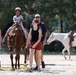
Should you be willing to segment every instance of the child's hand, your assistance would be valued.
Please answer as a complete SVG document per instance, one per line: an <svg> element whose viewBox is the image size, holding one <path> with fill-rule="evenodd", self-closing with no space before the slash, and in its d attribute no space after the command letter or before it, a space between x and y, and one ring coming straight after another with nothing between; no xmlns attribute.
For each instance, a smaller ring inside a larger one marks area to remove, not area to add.
<svg viewBox="0 0 76 75"><path fill-rule="evenodd" d="M16 22L15 21L16 25L20 25L20 22Z"/></svg>
<svg viewBox="0 0 76 75"><path fill-rule="evenodd" d="M15 24L18 25L18 22L16 20Z"/></svg>
<svg viewBox="0 0 76 75"><path fill-rule="evenodd" d="M19 22L20 22L21 24L22 20L21 18Z"/></svg>
<svg viewBox="0 0 76 75"><path fill-rule="evenodd" d="M21 22L18 22L18 24L19 26Z"/></svg>

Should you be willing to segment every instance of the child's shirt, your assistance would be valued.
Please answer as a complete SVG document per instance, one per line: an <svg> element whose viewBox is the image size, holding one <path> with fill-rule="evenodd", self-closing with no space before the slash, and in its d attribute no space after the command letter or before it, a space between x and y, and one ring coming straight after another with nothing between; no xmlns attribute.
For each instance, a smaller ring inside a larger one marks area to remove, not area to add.
<svg viewBox="0 0 76 75"><path fill-rule="evenodd" d="M13 22L15 23L16 22L20 22L21 21L21 24L19 25L23 25L22 21L20 20L23 20L23 16L22 15L18 16L15 15L13 18Z"/></svg>

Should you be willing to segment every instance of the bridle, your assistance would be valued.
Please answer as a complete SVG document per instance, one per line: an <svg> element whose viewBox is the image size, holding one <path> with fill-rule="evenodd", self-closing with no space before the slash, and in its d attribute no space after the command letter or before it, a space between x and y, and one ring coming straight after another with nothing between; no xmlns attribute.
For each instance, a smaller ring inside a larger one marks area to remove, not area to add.
<svg viewBox="0 0 76 75"><path fill-rule="evenodd" d="M9 37L8 46L9 52L13 52L14 48L15 50L16 44L16 35L12 36L14 35L10 36L9 34Z"/></svg>

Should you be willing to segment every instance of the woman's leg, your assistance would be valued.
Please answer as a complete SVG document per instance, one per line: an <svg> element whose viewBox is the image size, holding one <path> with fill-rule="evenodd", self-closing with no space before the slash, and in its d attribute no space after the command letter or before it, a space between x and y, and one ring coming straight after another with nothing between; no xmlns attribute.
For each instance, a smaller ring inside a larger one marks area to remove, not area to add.
<svg viewBox="0 0 76 75"><path fill-rule="evenodd" d="M32 68L33 58L35 50L36 49L30 49L30 68Z"/></svg>
<svg viewBox="0 0 76 75"><path fill-rule="evenodd" d="M38 69L40 69L41 57L41 50L36 50L36 57L37 61Z"/></svg>

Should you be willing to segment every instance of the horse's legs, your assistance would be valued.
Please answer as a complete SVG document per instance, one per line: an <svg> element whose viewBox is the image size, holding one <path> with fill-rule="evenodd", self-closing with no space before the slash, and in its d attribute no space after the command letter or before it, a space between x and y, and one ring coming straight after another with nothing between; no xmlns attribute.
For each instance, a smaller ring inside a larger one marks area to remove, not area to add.
<svg viewBox="0 0 76 75"><path fill-rule="evenodd" d="M10 53L10 57L11 61L12 70L14 70L13 58L13 53Z"/></svg>
<svg viewBox="0 0 76 75"><path fill-rule="evenodd" d="M65 53L66 49L65 47L62 51L63 57L64 55L65 60L68 58L65 57Z"/></svg>
<svg viewBox="0 0 76 75"><path fill-rule="evenodd" d="M17 69L17 56L15 56L15 69Z"/></svg>
<svg viewBox="0 0 76 75"><path fill-rule="evenodd" d="M20 69L20 54L18 54L18 69Z"/></svg>
<svg viewBox="0 0 76 75"><path fill-rule="evenodd" d="M24 56L24 66L26 66L26 62L28 53L27 48L26 50L24 46L23 48Z"/></svg>
<svg viewBox="0 0 76 75"><path fill-rule="evenodd" d="M15 69L17 69L17 61L18 63L18 69L20 69L20 55L18 54L16 54L15 59Z"/></svg>
<svg viewBox="0 0 76 75"><path fill-rule="evenodd" d="M70 55L70 49L67 50L69 58L68 60L70 60L71 56Z"/></svg>
<svg viewBox="0 0 76 75"><path fill-rule="evenodd" d="M17 61L18 63L18 69L20 69L20 54L19 53L20 49L16 49L16 53L15 60L15 67L17 70Z"/></svg>

